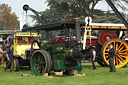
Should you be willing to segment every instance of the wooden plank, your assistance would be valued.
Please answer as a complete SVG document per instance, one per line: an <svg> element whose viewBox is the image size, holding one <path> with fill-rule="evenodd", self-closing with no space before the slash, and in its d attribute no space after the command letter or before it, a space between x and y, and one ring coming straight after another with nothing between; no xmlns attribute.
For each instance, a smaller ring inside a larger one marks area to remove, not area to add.
<svg viewBox="0 0 128 85"><path fill-rule="evenodd" d="M73 75L77 74L77 70L72 70L71 73Z"/></svg>
<svg viewBox="0 0 128 85"><path fill-rule="evenodd" d="M85 76L85 73L81 74L76 74L73 76Z"/></svg>
<svg viewBox="0 0 128 85"><path fill-rule="evenodd" d="M42 76L48 77L48 73L46 73Z"/></svg>
<svg viewBox="0 0 128 85"><path fill-rule="evenodd" d="M85 73L81 74L79 74L78 75L77 70L72 70L72 74L75 76L85 76Z"/></svg>
<svg viewBox="0 0 128 85"><path fill-rule="evenodd" d="M63 74L63 72L55 72L55 75L62 76Z"/></svg>

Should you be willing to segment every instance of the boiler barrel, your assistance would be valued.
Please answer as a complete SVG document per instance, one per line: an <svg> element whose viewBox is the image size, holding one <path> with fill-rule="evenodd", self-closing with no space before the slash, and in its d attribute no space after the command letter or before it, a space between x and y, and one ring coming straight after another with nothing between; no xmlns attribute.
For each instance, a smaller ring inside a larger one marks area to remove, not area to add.
<svg viewBox="0 0 128 85"><path fill-rule="evenodd" d="M73 49L67 49L65 55L66 53L65 57L66 56L65 58L70 58L75 59L82 58L82 57L79 52Z"/></svg>

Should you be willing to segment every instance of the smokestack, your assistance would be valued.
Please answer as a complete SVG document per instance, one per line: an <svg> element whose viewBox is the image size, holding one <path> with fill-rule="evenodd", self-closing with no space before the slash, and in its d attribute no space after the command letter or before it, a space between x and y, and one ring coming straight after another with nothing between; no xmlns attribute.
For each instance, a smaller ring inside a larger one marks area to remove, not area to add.
<svg viewBox="0 0 128 85"><path fill-rule="evenodd" d="M80 43L80 36L81 38L80 33L80 18L78 17L73 19L75 20L75 23L76 35L77 44L78 43Z"/></svg>

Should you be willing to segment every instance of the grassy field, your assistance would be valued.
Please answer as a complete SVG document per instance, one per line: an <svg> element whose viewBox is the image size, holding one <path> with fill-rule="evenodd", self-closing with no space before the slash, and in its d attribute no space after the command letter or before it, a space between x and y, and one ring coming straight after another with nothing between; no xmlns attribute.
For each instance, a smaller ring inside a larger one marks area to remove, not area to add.
<svg viewBox="0 0 128 85"><path fill-rule="evenodd" d="M83 77L68 76L62 77L52 77L36 76L26 77L22 77L21 74L32 74L31 70L27 67L28 68L24 67L24 68L22 67L19 71L19 72L10 73L10 70L6 70L8 71L6 72L3 71L3 66L0 67L0 85L128 85L128 67L124 68L119 68L118 67L117 72L111 73L109 72L109 68L107 67L102 67L97 64L96 63L97 70L92 70L92 66L91 63L84 63L82 64L83 68L83 72L87 75Z"/></svg>

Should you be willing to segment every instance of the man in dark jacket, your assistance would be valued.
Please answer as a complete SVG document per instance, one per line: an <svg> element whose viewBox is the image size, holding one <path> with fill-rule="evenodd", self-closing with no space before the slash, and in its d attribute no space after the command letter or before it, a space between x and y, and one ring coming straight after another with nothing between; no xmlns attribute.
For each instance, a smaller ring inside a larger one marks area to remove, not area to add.
<svg viewBox="0 0 128 85"><path fill-rule="evenodd" d="M11 66L10 72L13 72L14 61L13 52L13 44L10 44L10 45L7 51L7 59L9 62L5 68L4 71L8 70L6 69L9 68L10 64Z"/></svg>
<svg viewBox="0 0 128 85"><path fill-rule="evenodd" d="M108 49L109 53L108 56L109 58L109 62L110 72L116 72L116 69L114 63L114 57L115 49L114 49L112 44L109 44L110 49Z"/></svg>

